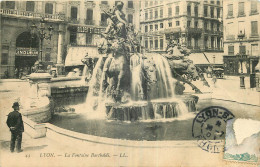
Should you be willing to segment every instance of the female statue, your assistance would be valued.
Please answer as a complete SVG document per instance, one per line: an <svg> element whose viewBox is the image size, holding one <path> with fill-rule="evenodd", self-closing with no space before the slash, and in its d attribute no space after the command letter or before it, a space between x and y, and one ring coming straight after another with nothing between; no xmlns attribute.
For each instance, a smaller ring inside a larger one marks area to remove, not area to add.
<svg viewBox="0 0 260 167"><path fill-rule="evenodd" d="M108 22L109 24L104 33L105 34L114 33L119 37L126 39L126 33L127 35L126 28L127 22L125 16L125 15L122 10L124 3L120 1L118 3L117 1L115 8L111 11L109 13L105 12L109 17L108 18ZM105 35L104 35L105 37L107 36Z"/></svg>

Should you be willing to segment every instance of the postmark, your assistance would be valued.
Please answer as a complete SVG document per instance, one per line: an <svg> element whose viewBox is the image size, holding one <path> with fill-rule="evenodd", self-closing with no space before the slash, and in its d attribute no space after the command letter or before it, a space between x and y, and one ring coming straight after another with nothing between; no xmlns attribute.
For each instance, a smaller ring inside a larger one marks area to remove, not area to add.
<svg viewBox="0 0 260 167"><path fill-rule="evenodd" d="M235 117L230 111L223 107L217 106L212 106L204 109L199 112L196 116L193 121L192 130L192 135L198 142L198 146L202 148L204 150L213 153L218 153L222 151L223 149L223 144L222 144L225 137L226 125L228 120L232 119Z"/></svg>

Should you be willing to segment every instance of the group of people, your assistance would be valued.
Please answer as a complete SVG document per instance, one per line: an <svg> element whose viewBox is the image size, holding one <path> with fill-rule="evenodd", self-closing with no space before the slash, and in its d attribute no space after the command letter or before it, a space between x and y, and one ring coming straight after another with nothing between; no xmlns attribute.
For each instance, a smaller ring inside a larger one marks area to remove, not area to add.
<svg viewBox="0 0 260 167"><path fill-rule="evenodd" d="M16 68L15 71L15 78L18 79L19 78L20 79L24 76L31 74L32 72L30 67L24 67L22 68Z"/></svg>

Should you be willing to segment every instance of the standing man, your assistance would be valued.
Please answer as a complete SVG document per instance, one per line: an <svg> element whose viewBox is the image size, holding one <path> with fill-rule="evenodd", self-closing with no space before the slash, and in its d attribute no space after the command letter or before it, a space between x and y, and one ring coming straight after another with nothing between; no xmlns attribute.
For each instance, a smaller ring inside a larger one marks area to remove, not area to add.
<svg viewBox="0 0 260 167"><path fill-rule="evenodd" d="M14 110L14 111L9 113L8 115L7 122L6 122L11 132L11 136L10 151L13 152L14 152L15 144L16 139L17 141L16 149L18 153L21 152L22 152L21 147L22 138L22 134L24 131L24 126L21 113L19 113L19 104L18 102L14 102L12 107Z"/></svg>

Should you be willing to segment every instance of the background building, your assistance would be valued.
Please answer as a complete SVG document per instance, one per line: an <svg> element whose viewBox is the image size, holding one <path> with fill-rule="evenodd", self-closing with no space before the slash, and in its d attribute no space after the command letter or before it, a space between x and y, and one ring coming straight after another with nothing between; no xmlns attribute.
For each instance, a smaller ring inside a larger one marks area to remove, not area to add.
<svg viewBox="0 0 260 167"><path fill-rule="evenodd" d="M162 51L166 49L167 44L166 39L175 39L179 42L185 43L191 50L195 52L208 51L214 51L214 52L223 50L222 39L223 35L222 26L222 1L214 0L209 1L205 0L152 0L148 1L141 1L140 14L141 14L140 21L140 25L142 40L142 45L147 48L151 51Z"/></svg>
<svg viewBox="0 0 260 167"><path fill-rule="evenodd" d="M82 0L78 1L1 1L0 5L0 40L1 38L0 47L0 76L2 79L7 72L9 77L14 77L15 69L23 69L24 73L29 73L32 65L38 60L40 41L38 36L32 38L31 31L31 27L34 23L38 26L40 25L40 21L43 17L45 21L46 32L48 32L47 27L52 26L54 29L51 40L44 40L43 47L43 60L45 64L52 64L58 67L63 67L65 63L68 66L82 65L81 60L86 54L92 55L96 55L96 48L101 32L105 29L107 22L103 11L114 6L116 1L93 1ZM133 23L138 29L139 23L139 8L138 1L123 0L124 4L123 10L129 23Z"/></svg>
<svg viewBox="0 0 260 167"><path fill-rule="evenodd" d="M257 65L260 54L260 38L259 34L260 30L260 16L259 12L260 8L260 2L256 0L223 0L224 35L224 54L225 54L224 58L225 74L235 75L241 73L247 74L254 73L255 66Z"/></svg>
<svg viewBox="0 0 260 167"><path fill-rule="evenodd" d="M65 12L65 3L61 2L35 1L1 1L0 20L1 21L0 36L1 40L0 45L0 60L1 64L0 71L1 78L7 72L9 77L14 77L15 69L23 70L24 74L31 70L30 69L31 67L38 58L40 41L38 36L32 37L30 29L34 22L38 27L43 16L46 22L45 24L46 28L51 25L52 25L54 29L52 37L52 40L44 40L43 49L43 61L50 63L58 63L62 64L62 59L64 48L64 44L63 40L65 29L65 21L66 17Z"/></svg>

